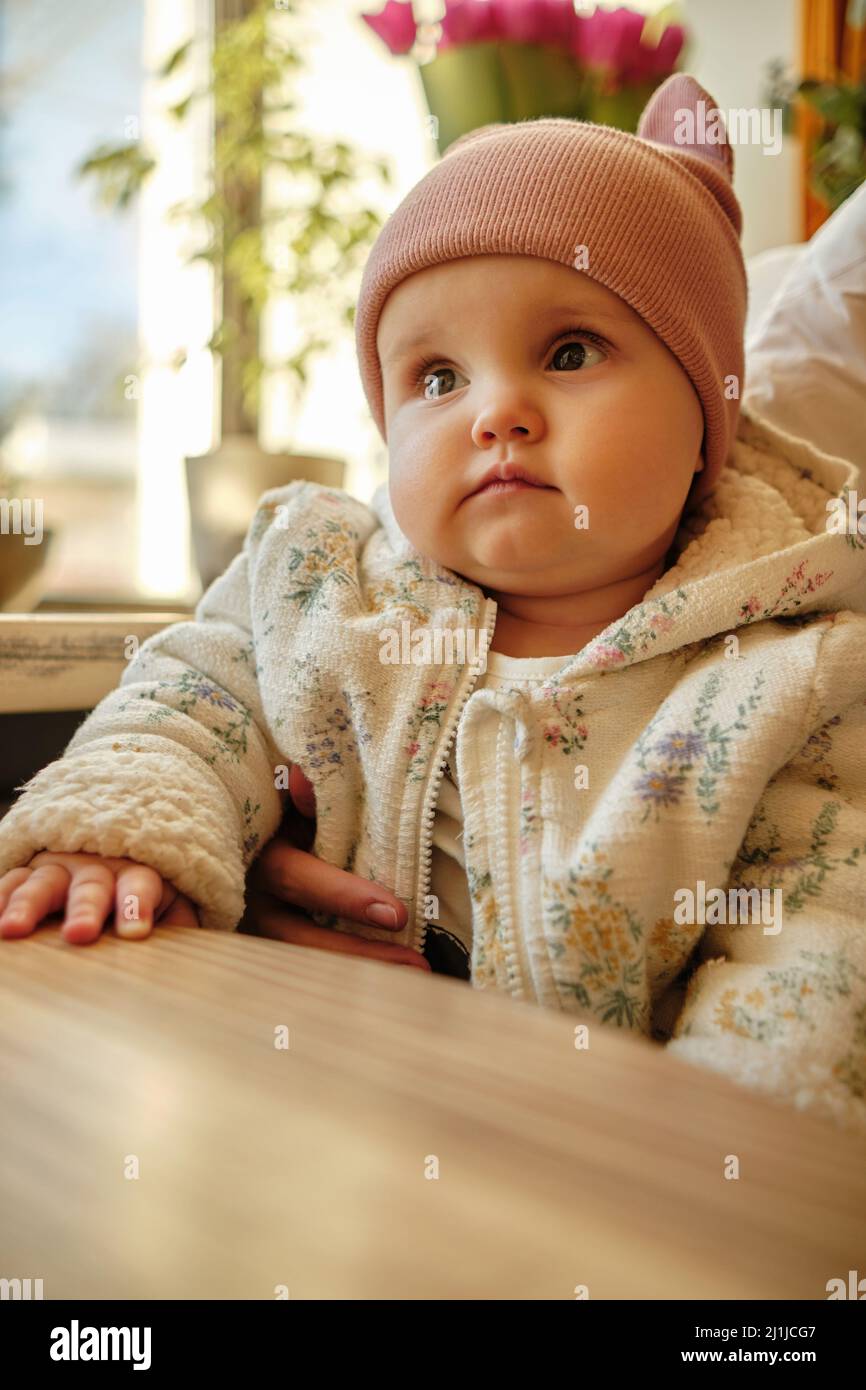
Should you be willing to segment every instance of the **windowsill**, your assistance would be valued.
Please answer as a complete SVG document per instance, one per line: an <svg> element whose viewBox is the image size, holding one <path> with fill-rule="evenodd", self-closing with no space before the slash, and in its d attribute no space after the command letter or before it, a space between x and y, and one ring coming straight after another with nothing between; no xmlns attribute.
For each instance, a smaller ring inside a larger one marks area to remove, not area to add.
<svg viewBox="0 0 866 1390"><path fill-rule="evenodd" d="M129 657L130 637L140 642L173 623L190 619L192 609L175 608L160 613L151 607L143 611L124 609L120 611L74 612L0 613L0 714L91 710L105 695L118 686Z"/></svg>
<svg viewBox="0 0 866 1390"><path fill-rule="evenodd" d="M91 592L65 592L56 595L46 594L32 612L7 614L24 619L53 614L87 614L95 618L105 614L129 613L134 614L152 614L163 613L193 615L200 593L193 597L189 595L179 595L169 598L148 595L135 590L125 593L114 591L111 595Z"/></svg>

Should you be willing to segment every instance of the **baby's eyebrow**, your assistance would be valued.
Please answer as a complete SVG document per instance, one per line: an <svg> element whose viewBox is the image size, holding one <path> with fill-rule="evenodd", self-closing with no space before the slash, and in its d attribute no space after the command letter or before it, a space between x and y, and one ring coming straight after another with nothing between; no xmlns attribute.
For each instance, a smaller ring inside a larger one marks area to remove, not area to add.
<svg viewBox="0 0 866 1390"><path fill-rule="evenodd" d="M536 326L555 320L559 320L584 318L588 320L597 319L606 319L622 324L626 316L616 310L602 309L589 304L580 307L575 303L549 305L533 314L533 322ZM432 326L428 324L414 332L399 339L381 359L382 366L393 363L414 350L426 344L431 344L442 331L438 323Z"/></svg>
<svg viewBox="0 0 866 1390"><path fill-rule="evenodd" d="M428 325L412 334L399 339L381 359L382 365L395 361L417 348L432 341L440 330L438 325L432 327Z"/></svg>

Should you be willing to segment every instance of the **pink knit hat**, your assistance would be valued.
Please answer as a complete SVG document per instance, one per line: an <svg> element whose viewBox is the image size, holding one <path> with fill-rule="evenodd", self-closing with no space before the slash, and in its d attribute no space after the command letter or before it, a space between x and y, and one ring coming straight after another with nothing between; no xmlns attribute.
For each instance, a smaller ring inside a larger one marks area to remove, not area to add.
<svg viewBox="0 0 866 1390"><path fill-rule="evenodd" d="M595 123L556 118L484 126L454 141L440 162L414 187L385 223L365 265L356 314L356 344L363 387L379 431L385 439L382 375L376 347L377 326L387 296L400 282L421 269L472 255L524 253L574 267L618 295L646 321L679 361L695 388L704 413L704 470L698 475L693 500L708 493L733 444L744 381L744 328L748 287L740 243L742 212L732 187L733 154L717 104L690 75L673 74L656 90L642 114L636 135Z"/></svg>

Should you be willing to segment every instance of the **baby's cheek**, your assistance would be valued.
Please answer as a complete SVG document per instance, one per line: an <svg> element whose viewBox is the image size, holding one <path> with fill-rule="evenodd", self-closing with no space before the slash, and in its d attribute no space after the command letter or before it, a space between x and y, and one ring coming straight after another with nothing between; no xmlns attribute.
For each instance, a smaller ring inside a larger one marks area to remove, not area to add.
<svg viewBox="0 0 866 1390"><path fill-rule="evenodd" d="M425 549L421 542L429 533L431 517L435 510L435 491L425 479L420 467L409 465L404 463L395 470L392 466L389 482L390 499L395 518L403 534L420 550Z"/></svg>

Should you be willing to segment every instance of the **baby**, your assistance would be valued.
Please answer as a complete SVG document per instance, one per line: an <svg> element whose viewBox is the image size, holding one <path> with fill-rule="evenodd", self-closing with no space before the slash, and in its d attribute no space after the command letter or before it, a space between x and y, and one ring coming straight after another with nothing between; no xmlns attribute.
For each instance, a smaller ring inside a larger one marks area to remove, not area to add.
<svg viewBox="0 0 866 1390"><path fill-rule="evenodd" d="M387 886L410 910L402 940L444 973L659 1041L674 1055L866 1132L866 941L862 913L866 820L866 559L862 539L827 529L828 503L854 485L857 470L741 411L746 285L730 145L684 143L685 116L716 105L690 76L676 75L655 92L635 134L559 118L484 128L458 140L389 218L366 265L355 323L362 382L389 453L390 477L368 506L338 490L300 481L264 495L239 556L202 598L194 618L149 638L114 690L78 729L63 757L34 776L0 827L0 935L21 936L65 904L67 941L93 941L114 906L118 933L144 936L159 919L233 931L242 915L245 870L278 826L291 763L314 784L319 858ZM318 913L322 925L383 941L385 930Z"/></svg>

